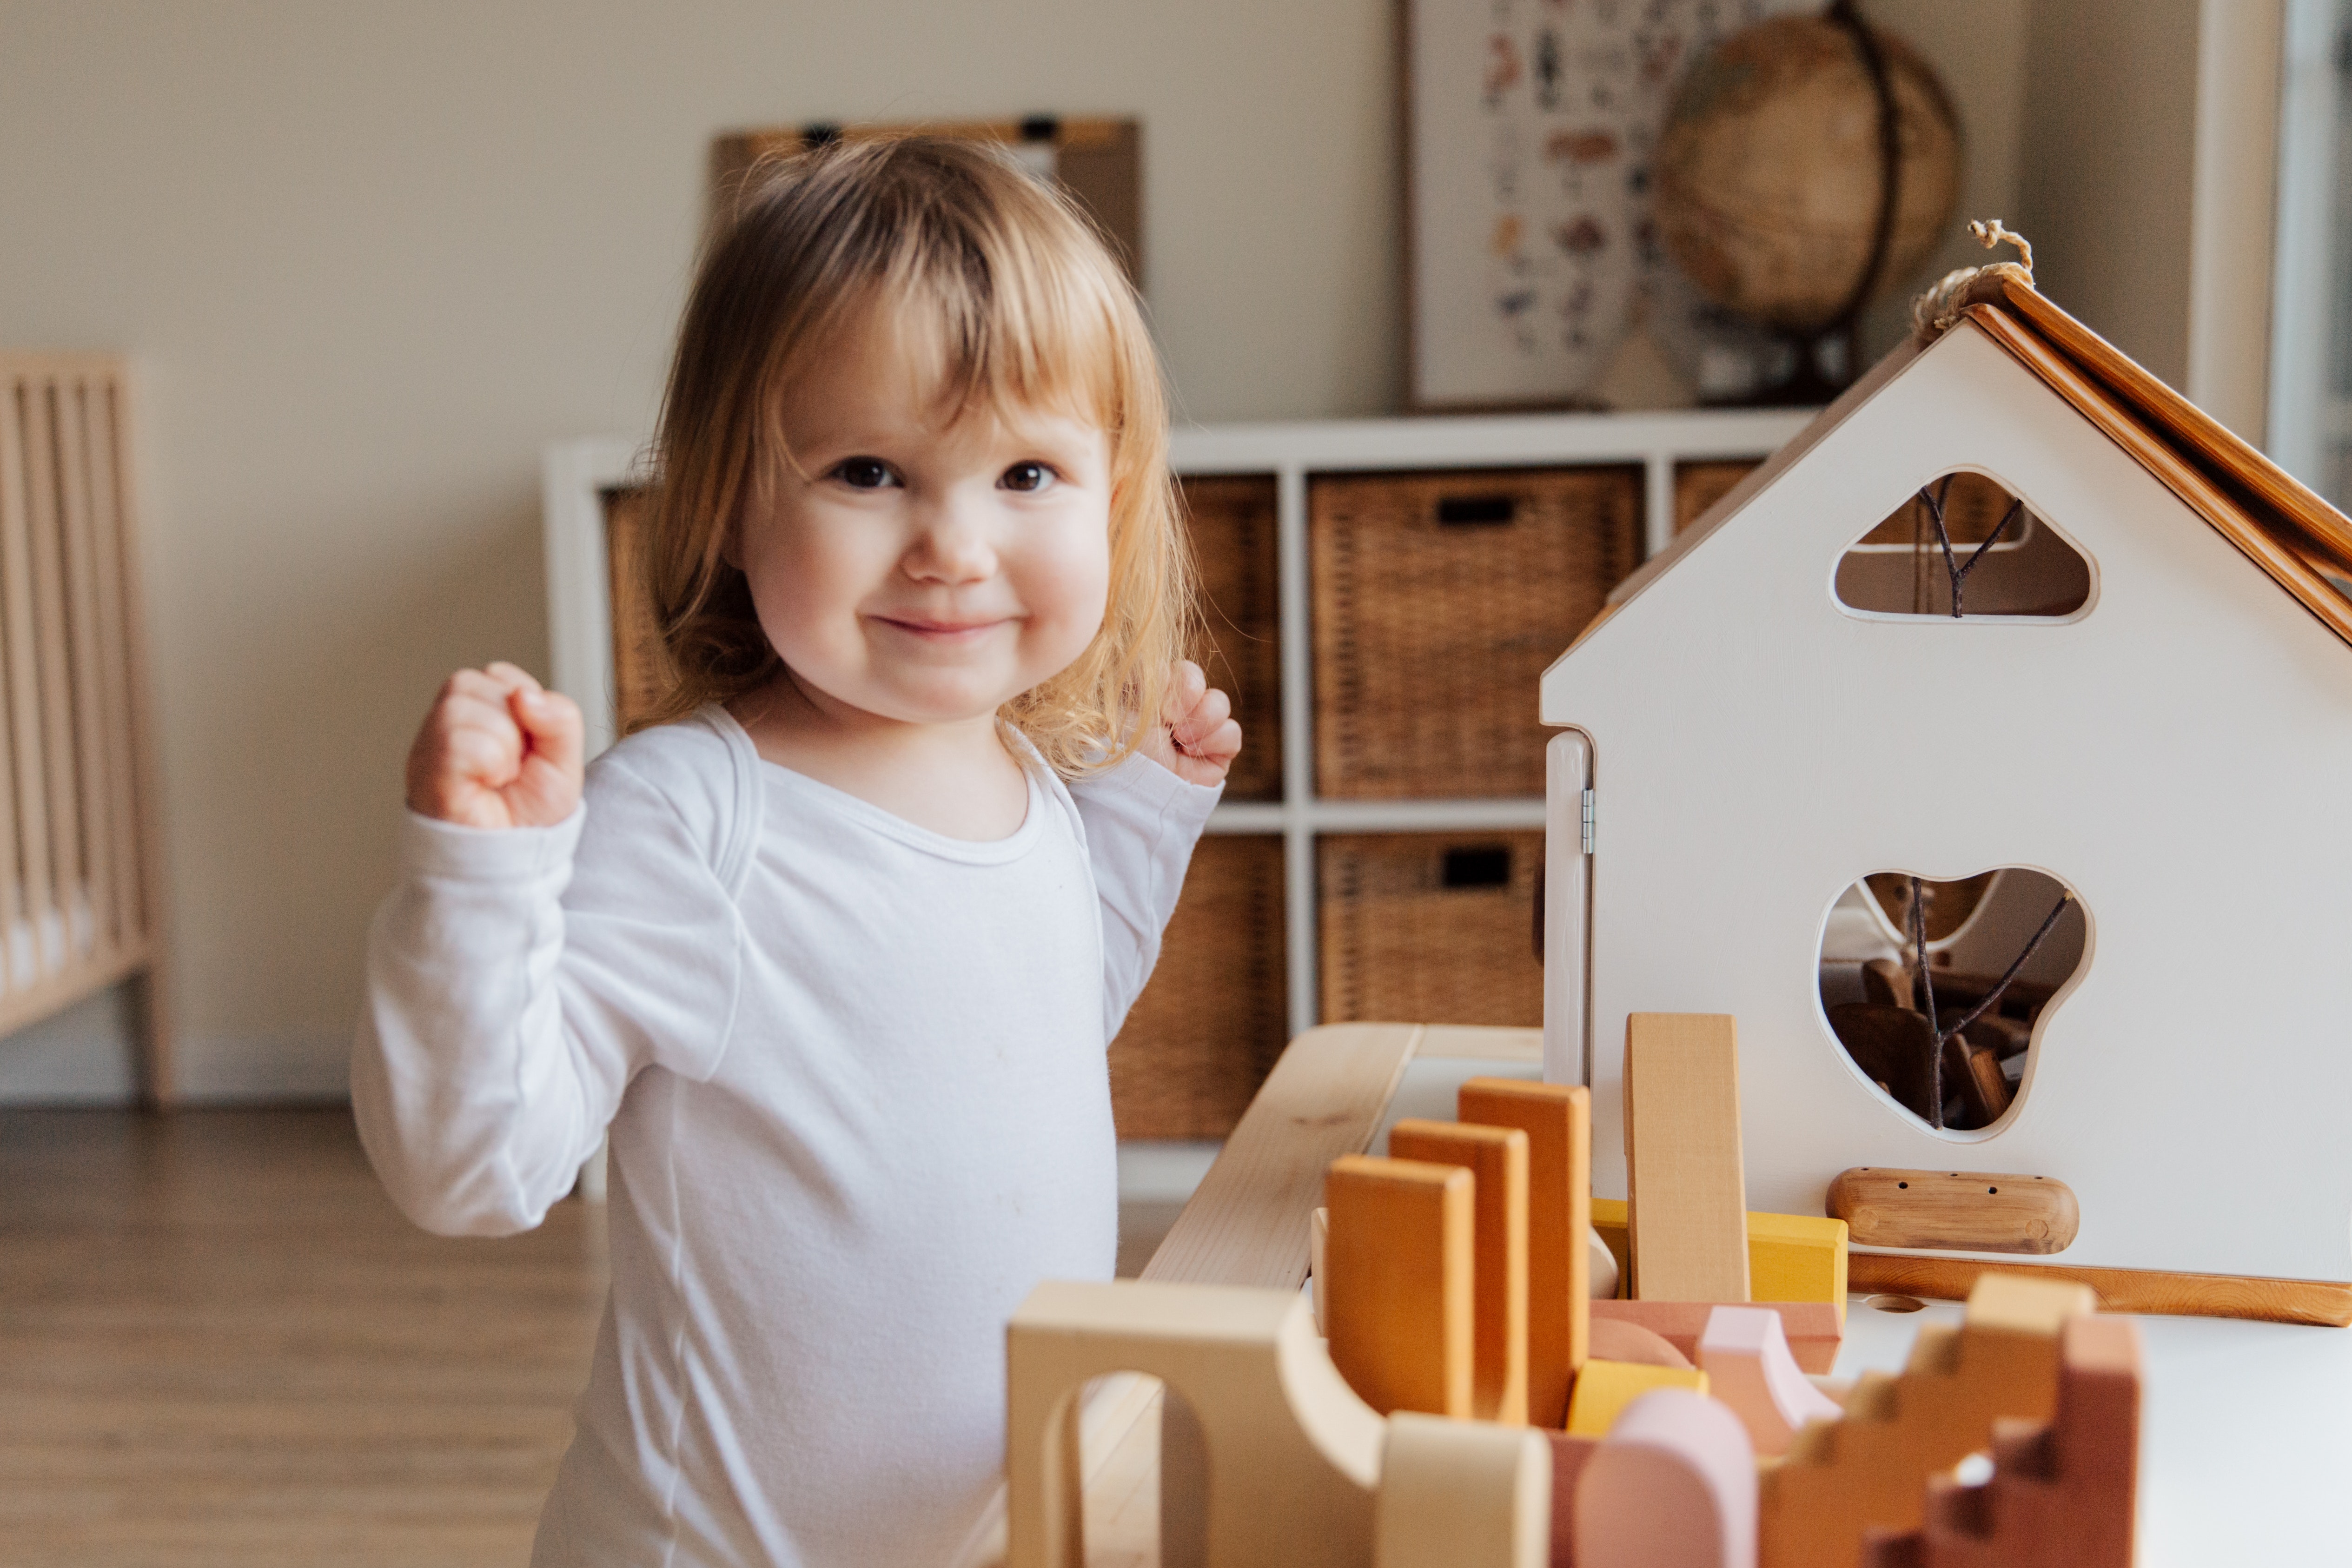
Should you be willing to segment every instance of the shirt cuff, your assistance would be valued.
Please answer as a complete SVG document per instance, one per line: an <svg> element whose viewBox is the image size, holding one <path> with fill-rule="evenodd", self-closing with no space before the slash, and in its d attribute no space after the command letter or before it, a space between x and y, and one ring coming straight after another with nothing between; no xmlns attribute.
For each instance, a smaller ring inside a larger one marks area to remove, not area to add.
<svg viewBox="0 0 2352 1568"><path fill-rule="evenodd" d="M584 822L587 806L583 799L565 820L551 826L481 830L404 810L400 853L404 873L414 878L478 882L526 882L568 868Z"/></svg>
<svg viewBox="0 0 2352 1568"><path fill-rule="evenodd" d="M1080 782L1073 788L1127 793L1157 811L1173 810L1179 814L1194 816L1202 823L1222 797L1223 784L1198 785L1185 779L1139 750L1109 769Z"/></svg>

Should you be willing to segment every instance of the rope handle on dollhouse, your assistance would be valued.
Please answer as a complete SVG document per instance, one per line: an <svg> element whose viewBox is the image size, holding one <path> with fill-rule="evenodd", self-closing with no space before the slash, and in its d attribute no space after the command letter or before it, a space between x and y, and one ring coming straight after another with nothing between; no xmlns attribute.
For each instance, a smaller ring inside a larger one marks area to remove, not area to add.
<svg viewBox="0 0 2352 1568"><path fill-rule="evenodd" d="M2031 243L1997 219L1970 221L1969 233L1989 251L2006 241L2019 250L2021 261L1996 261L1979 267L1958 268L1948 273L1915 300L1912 313L1915 329L1923 339L1939 335L1958 321L1972 285L1985 278L2009 277L2030 287L2033 285L2033 259Z"/></svg>

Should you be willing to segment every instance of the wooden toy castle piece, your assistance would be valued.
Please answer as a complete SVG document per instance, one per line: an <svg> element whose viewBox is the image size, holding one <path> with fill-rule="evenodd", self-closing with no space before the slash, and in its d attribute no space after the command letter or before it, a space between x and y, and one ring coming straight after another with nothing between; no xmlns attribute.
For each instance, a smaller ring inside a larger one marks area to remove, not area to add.
<svg viewBox="0 0 2352 1568"><path fill-rule="evenodd" d="M2005 1417L2040 1423L2050 1420L2056 1405L2062 1332L2069 1319L2092 1311L2091 1292L2084 1287L2010 1274L1986 1276L1976 1285L1962 1327L1922 1326L1902 1375L1865 1374L1847 1397L1843 1418L1808 1423L1781 1461L1763 1473L1759 1557L1762 1568L1858 1568L1865 1530L1901 1531L1919 1527L1927 1479L1991 1443L1996 1421Z"/></svg>
<svg viewBox="0 0 2352 1568"><path fill-rule="evenodd" d="M1276 1563L1305 1568L1540 1568L1547 1550L1551 1459L1543 1437L1531 1430L1464 1421L1384 1419L1351 1391L1314 1334L1307 1302L1294 1291L1119 1281L1042 1283L1014 1314L1008 1330L1007 1568L1084 1568L1076 1407L1089 1378L1131 1371L1160 1378L1189 1409L1203 1455L1201 1509L1205 1568L1255 1568Z"/></svg>
<svg viewBox="0 0 2352 1568"><path fill-rule="evenodd" d="M1715 1307L1698 1346L1697 1364L1708 1376L1708 1392L1738 1416L1758 1455L1774 1457L1785 1453L1796 1431L1811 1419L1838 1420L1842 1408L1811 1384L1790 1356L1779 1314L1762 1308L1727 1306Z"/></svg>
<svg viewBox="0 0 2352 1568"><path fill-rule="evenodd" d="M1981 279L1635 575L1542 680L1540 715L1593 769L1555 772L1549 835L1547 971L1549 1076L1590 1082L1601 1192L1613 1197L1625 1020L1638 1008L1736 1013L1748 1194L1760 1209L1813 1212L1836 1173L1858 1166L2031 1172L2066 1182L2079 1199L2080 1228L2063 1262L2094 1270L2110 1304L2352 1323L2352 1162L2281 1159L2278 1151L2335 1148L2352 1087L2351 836L2343 831L2338 781L2352 775L2352 607L2327 577L2352 577L2352 522L2025 285L2012 275ZM1874 1084L1829 1030L1820 988L1824 919L1847 889L1877 872L1951 880L2001 867L2037 867L2077 895L2083 963L2037 1015L2013 1102L1987 1130L1939 1134ZM1928 538L1927 614L1857 606L1837 586L1849 549L1951 475L1973 476L2022 503L2021 527L2080 558L2064 613L2012 614L1972 579L1967 614L1949 614L1946 563ZM1947 1294L1992 1259L1937 1252L1853 1260L1855 1286ZM1562 847L1589 841L1606 876L1562 875Z"/></svg>
<svg viewBox="0 0 2352 1568"><path fill-rule="evenodd" d="M1327 1176L1326 1277L1318 1282L1332 1359L1349 1385L1380 1415L1402 1410L1465 1417L1473 1413L1474 1320L1474 1177L1464 1166L1349 1155L1332 1163Z"/></svg>
<svg viewBox="0 0 2352 1568"><path fill-rule="evenodd" d="M1528 1419L1528 1137L1517 1129L1406 1118L1391 1129L1391 1158L1465 1167L1473 1177L1472 1391L1469 1414L1481 1420L1523 1425Z"/></svg>
<svg viewBox="0 0 2352 1568"><path fill-rule="evenodd" d="M1591 1271L1590 1192L1590 1092L1582 1087L1481 1076L1467 1081L1457 1092L1457 1114L1464 1123L1517 1128L1528 1137L1528 1418L1538 1427L1563 1427L1570 1385L1589 1354L1589 1301L1594 1288Z"/></svg>
<svg viewBox="0 0 2352 1568"><path fill-rule="evenodd" d="M1633 1401L1580 1469L1574 1500L1574 1563L1577 1568L1755 1568L1758 1487L1754 1456L1739 1422L1721 1404L1684 1390L1661 1390Z"/></svg>
<svg viewBox="0 0 2352 1568"><path fill-rule="evenodd" d="M1727 1015L1635 1013L1627 1021L1622 1084L1633 1298L1643 1300L1740 1303L1750 1299L1735 1020Z"/></svg>
<svg viewBox="0 0 2352 1568"><path fill-rule="evenodd" d="M2139 1354L2137 1325L2122 1318L2089 1316L2069 1320L2063 1333L2056 1414L2047 1426L2005 1420L1996 1422L1990 1480L1972 1488L1945 1475L1930 1480L1921 1531L1874 1538L1865 1556L1867 1568L2131 1568L2134 1553L2137 1463L2139 1431Z"/></svg>
<svg viewBox="0 0 2352 1568"><path fill-rule="evenodd" d="M1591 1307L1597 1334L1601 1322L1635 1324L1654 1333L1696 1364L1698 1345L1717 1303L1595 1300ZM1781 1318L1784 1338L1801 1371L1825 1375L1832 1366L1843 1338L1838 1312L1828 1302L1755 1302L1759 1310L1768 1310Z"/></svg>

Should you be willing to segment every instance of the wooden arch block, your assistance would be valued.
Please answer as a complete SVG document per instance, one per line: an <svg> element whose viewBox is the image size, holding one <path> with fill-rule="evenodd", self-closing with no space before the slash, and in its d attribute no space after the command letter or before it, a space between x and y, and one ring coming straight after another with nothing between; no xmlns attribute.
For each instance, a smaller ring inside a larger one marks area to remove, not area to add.
<svg viewBox="0 0 2352 1568"><path fill-rule="evenodd" d="M1584 1465L1577 1481L1574 1531L1576 1568L1756 1568L1758 1488L1755 1457L1738 1417L1723 1406L1697 1393L1668 1388L1646 1395L1628 1407Z"/></svg>
<svg viewBox="0 0 2352 1568"><path fill-rule="evenodd" d="M1714 1308L1699 1343L1697 1363L1708 1377L1708 1392L1739 1416L1759 1456L1777 1457L1786 1452L1794 1435L1811 1419L1838 1420L1843 1409L1809 1382L1790 1354L1780 1314L1768 1308L1723 1305Z"/></svg>
<svg viewBox="0 0 2352 1568"><path fill-rule="evenodd" d="M1462 1166L1349 1155L1333 1162L1326 1175L1327 1228L1323 1310L1332 1361L1356 1393L1381 1415L1402 1409L1463 1417L1472 1415L1474 1178Z"/></svg>
<svg viewBox="0 0 2352 1568"><path fill-rule="evenodd" d="M1303 1568L1360 1568L1370 1560L1385 1424L1349 1389L1315 1338L1307 1302L1296 1291L1122 1281L1045 1282L1030 1294L1007 1327L1007 1568L1081 1568L1085 1556L1078 1494L1076 1404L1087 1379L1115 1372L1138 1372L1160 1378L1184 1397L1203 1454L1206 1568L1252 1568L1276 1563Z"/></svg>
<svg viewBox="0 0 2352 1568"><path fill-rule="evenodd" d="M1555 1428L1564 1427L1570 1386L1589 1354L1590 1301L1593 1291L1591 1223L1591 1092L1587 1087L1485 1077L1470 1079L1458 1092L1457 1113L1461 1122L1517 1128L1528 1137L1528 1416L1534 1425Z"/></svg>
<svg viewBox="0 0 2352 1568"><path fill-rule="evenodd" d="M1466 1167L1473 1175L1473 1385L1471 1414L1476 1419L1522 1425L1528 1420L1528 1136L1517 1128L1409 1119L1397 1122L1388 1139L1391 1157Z"/></svg>

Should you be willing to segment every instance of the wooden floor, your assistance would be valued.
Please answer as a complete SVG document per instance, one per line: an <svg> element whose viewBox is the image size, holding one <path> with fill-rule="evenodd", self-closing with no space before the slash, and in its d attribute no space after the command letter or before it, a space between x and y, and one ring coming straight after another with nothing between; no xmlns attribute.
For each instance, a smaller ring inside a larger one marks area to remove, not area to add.
<svg viewBox="0 0 2352 1568"><path fill-rule="evenodd" d="M364 1161L346 1111L132 1113L0 1110L0 1564L87 1568L417 1564L421 1568L525 1564L537 1513L570 1432L604 1289L602 1228L578 1202L562 1203L538 1232L493 1241L437 1239L411 1228L390 1205Z"/></svg>

